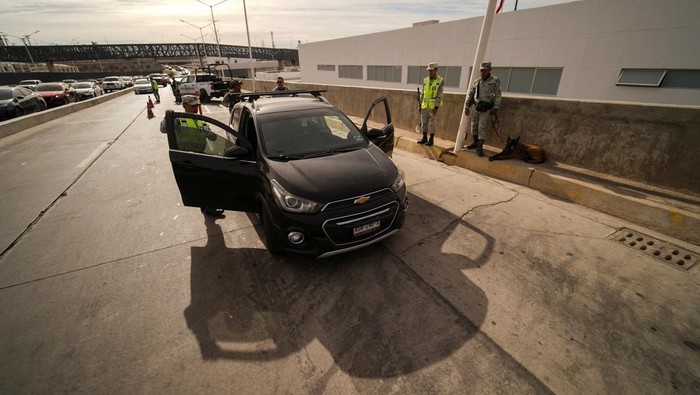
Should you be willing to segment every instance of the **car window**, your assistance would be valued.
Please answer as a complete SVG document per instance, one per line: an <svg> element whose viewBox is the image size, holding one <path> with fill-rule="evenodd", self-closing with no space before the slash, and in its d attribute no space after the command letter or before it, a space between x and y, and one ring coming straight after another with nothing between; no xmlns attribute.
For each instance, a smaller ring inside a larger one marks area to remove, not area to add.
<svg viewBox="0 0 700 395"><path fill-rule="evenodd" d="M34 93L30 90L26 88L22 87L17 87L16 89L20 95L21 94L23 96L29 96L33 94Z"/></svg>
<svg viewBox="0 0 700 395"><path fill-rule="evenodd" d="M11 99L13 98L13 94L11 89L0 89L0 100L6 100Z"/></svg>
<svg viewBox="0 0 700 395"><path fill-rule="evenodd" d="M174 126L176 145L178 150L186 151L223 157L224 151L228 148L234 145L227 137L226 131L219 127L201 120L176 117L174 120Z"/></svg>
<svg viewBox="0 0 700 395"><path fill-rule="evenodd" d="M37 85L36 90L40 92L57 91L61 91L64 89L62 85L56 84L39 84L41 85Z"/></svg>
<svg viewBox="0 0 700 395"><path fill-rule="evenodd" d="M82 83L74 83L72 86L75 88L91 88L93 84L84 82Z"/></svg>
<svg viewBox="0 0 700 395"><path fill-rule="evenodd" d="M364 136L354 124L338 110L332 109L321 109L310 111L298 111L274 114L259 118L261 141L265 154L274 157L295 157L336 151L346 151L365 147L369 144Z"/></svg>

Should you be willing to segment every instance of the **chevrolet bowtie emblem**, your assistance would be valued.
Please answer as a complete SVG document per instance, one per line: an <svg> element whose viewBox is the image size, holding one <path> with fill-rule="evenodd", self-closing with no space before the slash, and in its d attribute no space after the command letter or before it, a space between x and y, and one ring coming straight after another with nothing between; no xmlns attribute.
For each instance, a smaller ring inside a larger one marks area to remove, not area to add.
<svg viewBox="0 0 700 395"><path fill-rule="evenodd" d="M370 200L370 196L362 196L362 197L355 199L353 203L356 204L363 204Z"/></svg>

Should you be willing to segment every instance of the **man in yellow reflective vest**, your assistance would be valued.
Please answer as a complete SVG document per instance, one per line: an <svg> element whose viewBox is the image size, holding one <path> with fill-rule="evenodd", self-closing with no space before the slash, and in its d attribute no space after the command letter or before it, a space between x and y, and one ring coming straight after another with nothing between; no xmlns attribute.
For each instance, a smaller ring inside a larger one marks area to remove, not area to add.
<svg viewBox="0 0 700 395"><path fill-rule="evenodd" d="M417 142L419 144L424 144L431 147L434 143L434 137L436 130L436 118L437 112L442 104L442 100L444 81L442 77L437 74L438 65L435 61L429 64L427 69L429 74L423 81L423 87L421 95L421 125L422 139ZM430 134L429 140L427 134Z"/></svg>

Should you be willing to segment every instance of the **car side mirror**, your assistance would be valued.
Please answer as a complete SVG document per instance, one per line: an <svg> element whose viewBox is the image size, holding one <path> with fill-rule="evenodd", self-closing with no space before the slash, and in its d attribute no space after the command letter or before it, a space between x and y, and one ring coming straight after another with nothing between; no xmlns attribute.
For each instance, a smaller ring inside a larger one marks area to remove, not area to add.
<svg viewBox="0 0 700 395"><path fill-rule="evenodd" d="M250 152L247 148L240 146L233 146L226 149L223 156L226 158L239 158L245 156Z"/></svg>

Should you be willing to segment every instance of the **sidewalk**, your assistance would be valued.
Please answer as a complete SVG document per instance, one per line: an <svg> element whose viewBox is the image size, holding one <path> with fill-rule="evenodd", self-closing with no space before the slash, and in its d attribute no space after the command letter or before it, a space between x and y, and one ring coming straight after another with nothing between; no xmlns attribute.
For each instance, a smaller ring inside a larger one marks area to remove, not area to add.
<svg viewBox="0 0 700 395"><path fill-rule="evenodd" d="M550 161L536 165L517 160L488 161L488 157L500 151L497 147L484 146L486 156L478 157L474 151L460 151L455 154L442 152L451 151L455 142L436 138L434 146L428 147L415 143L421 136L415 132L402 129L395 129L395 148L443 161L446 165L456 165L489 176L531 188L649 228L662 233L696 245L700 245L700 198L624 180Z"/></svg>

